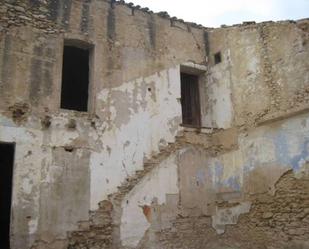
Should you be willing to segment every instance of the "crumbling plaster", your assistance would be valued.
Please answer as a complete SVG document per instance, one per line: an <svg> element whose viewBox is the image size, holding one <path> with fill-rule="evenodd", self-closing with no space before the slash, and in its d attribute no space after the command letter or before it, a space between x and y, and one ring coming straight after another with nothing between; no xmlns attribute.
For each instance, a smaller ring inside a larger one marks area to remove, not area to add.
<svg viewBox="0 0 309 249"><path fill-rule="evenodd" d="M146 231L150 228L151 222L155 214L152 213L151 206L155 204L160 205L166 204L167 195L173 195L178 196L179 191L178 186L178 177L176 161L176 155L172 155L172 156L163 161L162 163L138 184L136 186L124 199L122 203L123 215L122 213L121 236L122 245L128 247L135 248L143 237ZM162 222L168 222L166 219Z"/></svg>
<svg viewBox="0 0 309 249"><path fill-rule="evenodd" d="M240 214L250 212L251 195L268 192L274 194L276 181L290 168L300 179L307 166L308 154L305 147L309 138L308 95L308 20L278 22L254 23L216 29L210 29L170 18L162 13L158 15L114 1L15 1L1 0L0 14L0 142L16 142L11 233L12 249L30 248L38 240L42 248L67 248L67 232L79 229L78 224L89 219L89 210L93 211L129 177L142 170L146 159L153 159L164 147L178 139L184 130L181 126L180 75L183 65L199 70L202 107L202 124L208 134L184 134L187 145L178 152L171 152L169 157L144 176L125 197L121 205L120 239L122 245L133 248L144 241L151 232L171 226L176 214L192 217L203 215L212 217L212 225L219 234L225 231L225 226L236 223ZM60 98L63 39L86 42L92 45L89 112L81 113L59 109ZM215 65L212 56L220 50L223 62ZM144 215L154 209L159 211L149 218ZM172 194L173 204L171 208L168 197ZM154 237L150 237L151 244L156 243ZM227 207L218 205L227 202ZM140 205L147 207L147 213Z"/></svg>
<svg viewBox="0 0 309 249"><path fill-rule="evenodd" d="M77 228L77 221L88 219L88 211L96 209L99 202L117 190L117 186L127 177L143 167L143 160L157 152L159 147L173 141L181 123L179 63L188 60L202 62L205 58L203 54L204 43L203 32L197 29L188 30L185 24L183 29L170 27L170 22L160 17L152 18L152 14L136 11L133 17L131 9L123 5L111 6L110 2L100 1L85 2L79 1L60 1L53 4L38 3L32 4L19 1L13 4L3 0L1 7L1 41L0 45L1 69L0 81L1 91L1 141L16 142L17 146L15 162L13 217L12 235L12 248L18 248L32 244L34 240L41 240L47 243L66 237L66 232ZM62 60L63 39L88 42L93 45L92 60L90 102L89 113L78 113L59 109ZM25 199L27 204L24 212L19 211L21 202ZM179 50L186 42L191 45L185 50ZM80 207L78 212L73 211L76 206ZM76 170L75 174L63 175ZM9 128L11 137L6 133ZM19 165L25 166L20 170Z"/></svg>
<svg viewBox="0 0 309 249"><path fill-rule="evenodd" d="M293 175L294 181L298 179L305 185L299 189L308 194L308 181L309 140L308 113L283 121L279 121L253 129L245 133L241 132L238 136L238 149L233 149L229 152L220 153L216 156L211 156L201 143L191 142L177 153L177 160L179 180L179 197L172 209L161 208L155 203L151 205L157 217L164 216L165 220L158 220L152 221L148 229L144 228L144 236L140 241L141 248L154 248L158 245L165 246L175 246L179 242L166 241L163 245L164 237L173 236L178 233L191 234L194 228L199 229L200 224L194 219L200 219L202 224L209 229L213 228L217 234L225 234L227 227L233 232L233 225L237 224L240 218L245 215L251 215L252 210L258 209L262 214L261 221L256 218L255 222L262 222L276 215L280 217L281 212L285 213L289 210L281 211L277 214L275 209L259 209L258 202L266 204L272 202L264 200L261 196L266 195L269 200L283 193L278 190L278 182L286 175ZM295 218L293 213L307 212L304 208L307 204L297 201L293 196L295 190L289 195L298 203L293 206L302 205L297 209L290 210L289 219L297 220L290 227L296 227L300 236L308 236L308 233L302 233L303 229L307 230L306 220ZM206 232L203 244L196 245L192 241L191 248L202 248L207 245L207 238L209 238L209 244L214 243L213 248L220 245L220 237L217 243L213 242L213 236L200 228L199 232ZM178 237L186 244L190 243L186 237ZM287 235L294 231L284 230ZM129 204L135 198L126 200ZM280 221L287 222L283 216ZM290 238L292 244L297 243ZM298 185L293 184L296 190ZM298 198L306 198L304 195ZM305 241L299 241L300 245ZM265 240L268 239L265 234Z"/></svg>
<svg viewBox="0 0 309 249"><path fill-rule="evenodd" d="M222 63L215 65L213 60L213 56L210 56L211 70L209 81L210 87L209 91L211 95L214 87L221 90L222 97L214 100L211 108L218 108L218 103L233 113L232 118L226 120L233 120L232 124L236 126L250 126L260 122L287 114L291 114L297 109L305 109L308 105L307 93L308 83L308 63L306 59L308 56L308 39L307 20L301 20L297 22L266 22L262 24L255 24L216 29L210 32L209 39L210 50L213 54L219 51L222 53ZM232 110L229 106L229 98L232 102ZM223 120L219 116L218 120ZM226 93L223 95L224 88Z"/></svg>
<svg viewBox="0 0 309 249"><path fill-rule="evenodd" d="M216 229L216 220L222 221L216 216L220 215L220 210L216 207L216 203L220 202L243 203L242 205L249 201L251 196L263 193L275 194L275 184L285 171L292 169L296 176L306 175L308 170L306 163L308 159L309 147L308 115L304 115L284 121L279 121L270 125L262 126L245 133L239 134L238 141L239 148L215 157L210 157L201 149L197 150L193 148L189 149L183 154L179 161L180 173L180 190L181 206L184 211L193 215L209 215L214 217L213 224ZM233 217L235 207L233 206L230 213ZM222 231L222 226L217 229L218 233ZM238 214L244 212L240 209ZM228 221L225 224L233 224ZM246 208L247 212L250 210Z"/></svg>
<svg viewBox="0 0 309 249"><path fill-rule="evenodd" d="M104 150L100 150L92 154L90 167L92 176L91 187L92 196L91 205L92 209L96 208L98 202L106 198L109 193L113 192L122 180L136 171L142 169L144 158L150 158L152 154L159 151L159 146L166 146L168 142L174 142L176 134L180 129L179 125L181 122L181 109L179 101L180 95L180 85L179 66L168 70L162 71L150 77L136 79L135 81L126 83L119 87L113 89L111 93L112 98L111 105L114 112L111 116L113 121L110 130L105 131L100 137ZM98 95L102 102L102 106L106 106L105 102L108 92L104 90ZM103 189L96 189L100 185Z"/></svg>

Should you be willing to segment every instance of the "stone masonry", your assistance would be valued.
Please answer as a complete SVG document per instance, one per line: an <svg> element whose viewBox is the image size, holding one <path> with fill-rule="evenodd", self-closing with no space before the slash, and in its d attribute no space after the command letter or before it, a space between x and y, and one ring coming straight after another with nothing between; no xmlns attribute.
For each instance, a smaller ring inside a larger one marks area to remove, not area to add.
<svg viewBox="0 0 309 249"><path fill-rule="evenodd" d="M309 19L257 23L251 22L217 28L211 28L172 17L166 12L155 13L148 9L124 1L106 0L0 0L0 159L7 158L2 148L9 145L14 149L14 161L9 165L0 165L12 169L12 188L0 189L1 195L8 194L12 197L8 207L11 215L9 224L0 224L1 229L9 229L10 236L0 235L0 244L9 241L11 249L236 249L306 249L309 245ZM64 98L65 75L73 77L86 72L87 91L78 92L80 79L75 77L75 84ZM63 101L86 102L86 110L64 108ZM87 57L87 61L75 60L70 53L65 57L67 47ZM65 58L70 58L74 70L66 70ZM76 100L72 95L76 93L80 94ZM190 118L197 122L186 123Z"/></svg>

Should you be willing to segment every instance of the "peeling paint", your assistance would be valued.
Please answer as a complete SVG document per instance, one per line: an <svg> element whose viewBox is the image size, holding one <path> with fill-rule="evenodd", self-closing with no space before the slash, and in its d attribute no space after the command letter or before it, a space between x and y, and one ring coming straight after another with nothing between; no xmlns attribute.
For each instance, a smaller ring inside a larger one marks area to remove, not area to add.
<svg viewBox="0 0 309 249"><path fill-rule="evenodd" d="M179 241L173 241L173 248L201 248L193 237L201 232L208 244L208 238L217 238L212 228L231 237L235 227L246 227L240 217L251 217L257 203L264 208L275 207L279 209L291 207L265 205L257 201L260 196L271 202L280 200L278 189L286 191L293 189L296 182L301 185L308 172L309 150L308 85L309 71L306 63L308 56L308 20L256 24L252 23L214 29L207 29L169 17L166 13L154 14L145 9L118 1L4 1L0 8L1 16L0 59L0 142L16 143L12 204L12 248L55 249L79 248L84 245L69 245L69 234L85 240L88 248L95 238L101 243L96 247L104 249L126 247L158 248L156 232L167 231L175 234L178 225L195 232L190 239L179 237ZM59 108L61 95L61 79L63 52L63 39L92 44L89 111L84 113ZM202 128L182 128L180 71L184 64L199 75L202 112ZM284 235L290 240L308 240L305 229L290 221ZM259 224L267 230L267 226L275 229L277 225L273 222L278 215L274 210L258 210L262 220ZM213 55L220 50L222 62L215 65ZM126 192L121 192L127 182L133 185ZM300 200L298 208L302 208L301 215L307 214ZM92 237L93 228L100 236ZM293 211L295 202L288 200ZM156 161L161 154L161 161Z"/></svg>
<svg viewBox="0 0 309 249"><path fill-rule="evenodd" d="M157 203L160 205L166 203L166 194L177 194L179 190L177 184L177 166L175 163L176 156L174 155L161 163L158 168L154 170L133 189L125 199L122 204L123 210L123 214L121 220L121 239L123 246L136 247L141 239L142 239L145 233L150 226L151 220L151 208L154 198L157 199Z"/></svg>

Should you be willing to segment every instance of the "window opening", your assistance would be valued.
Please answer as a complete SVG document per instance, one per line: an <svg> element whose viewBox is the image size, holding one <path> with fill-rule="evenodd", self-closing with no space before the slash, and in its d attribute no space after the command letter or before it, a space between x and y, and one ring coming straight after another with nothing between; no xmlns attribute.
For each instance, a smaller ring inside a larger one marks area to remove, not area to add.
<svg viewBox="0 0 309 249"><path fill-rule="evenodd" d="M215 64L217 64L221 63L222 60L221 56L221 52L217 52L214 56Z"/></svg>
<svg viewBox="0 0 309 249"><path fill-rule="evenodd" d="M61 108L66 109L86 112L88 109L89 82L89 49L85 49L73 46L69 46L65 45L63 55L62 81L61 94Z"/></svg>

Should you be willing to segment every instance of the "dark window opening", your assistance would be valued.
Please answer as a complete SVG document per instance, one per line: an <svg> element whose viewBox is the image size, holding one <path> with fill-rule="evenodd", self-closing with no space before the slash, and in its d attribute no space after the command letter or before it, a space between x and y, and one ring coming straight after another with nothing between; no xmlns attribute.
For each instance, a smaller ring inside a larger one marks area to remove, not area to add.
<svg viewBox="0 0 309 249"><path fill-rule="evenodd" d="M89 80L89 49L84 49L72 46L64 46L63 59L62 79L61 98L61 108L65 109L88 112L88 102Z"/></svg>
<svg viewBox="0 0 309 249"><path fill-rule="evenodd" d="M181 73L181 93L182 115L182 119L183 125L193 126L196 127L200 127L201 123L200 105L199 90L199 78L197 75L193 75L184 73Z"/></svg>
<svg viewBox="0 0 309 249"><path fill-rule="evenodd" d="M0 165L1 169L0 180L0 235L0 249L10 249L10 231L11 211L11 207L12 185L13 171L14 159L15 145L10 143L0 143Z"/></svg>
<svg viewBox="0 0 309 249"><path fill-rule="evenodd" d="M215 65L216 64L221 63L222 60L221 56L221 52L217 52L214 56Z"/></svg>

